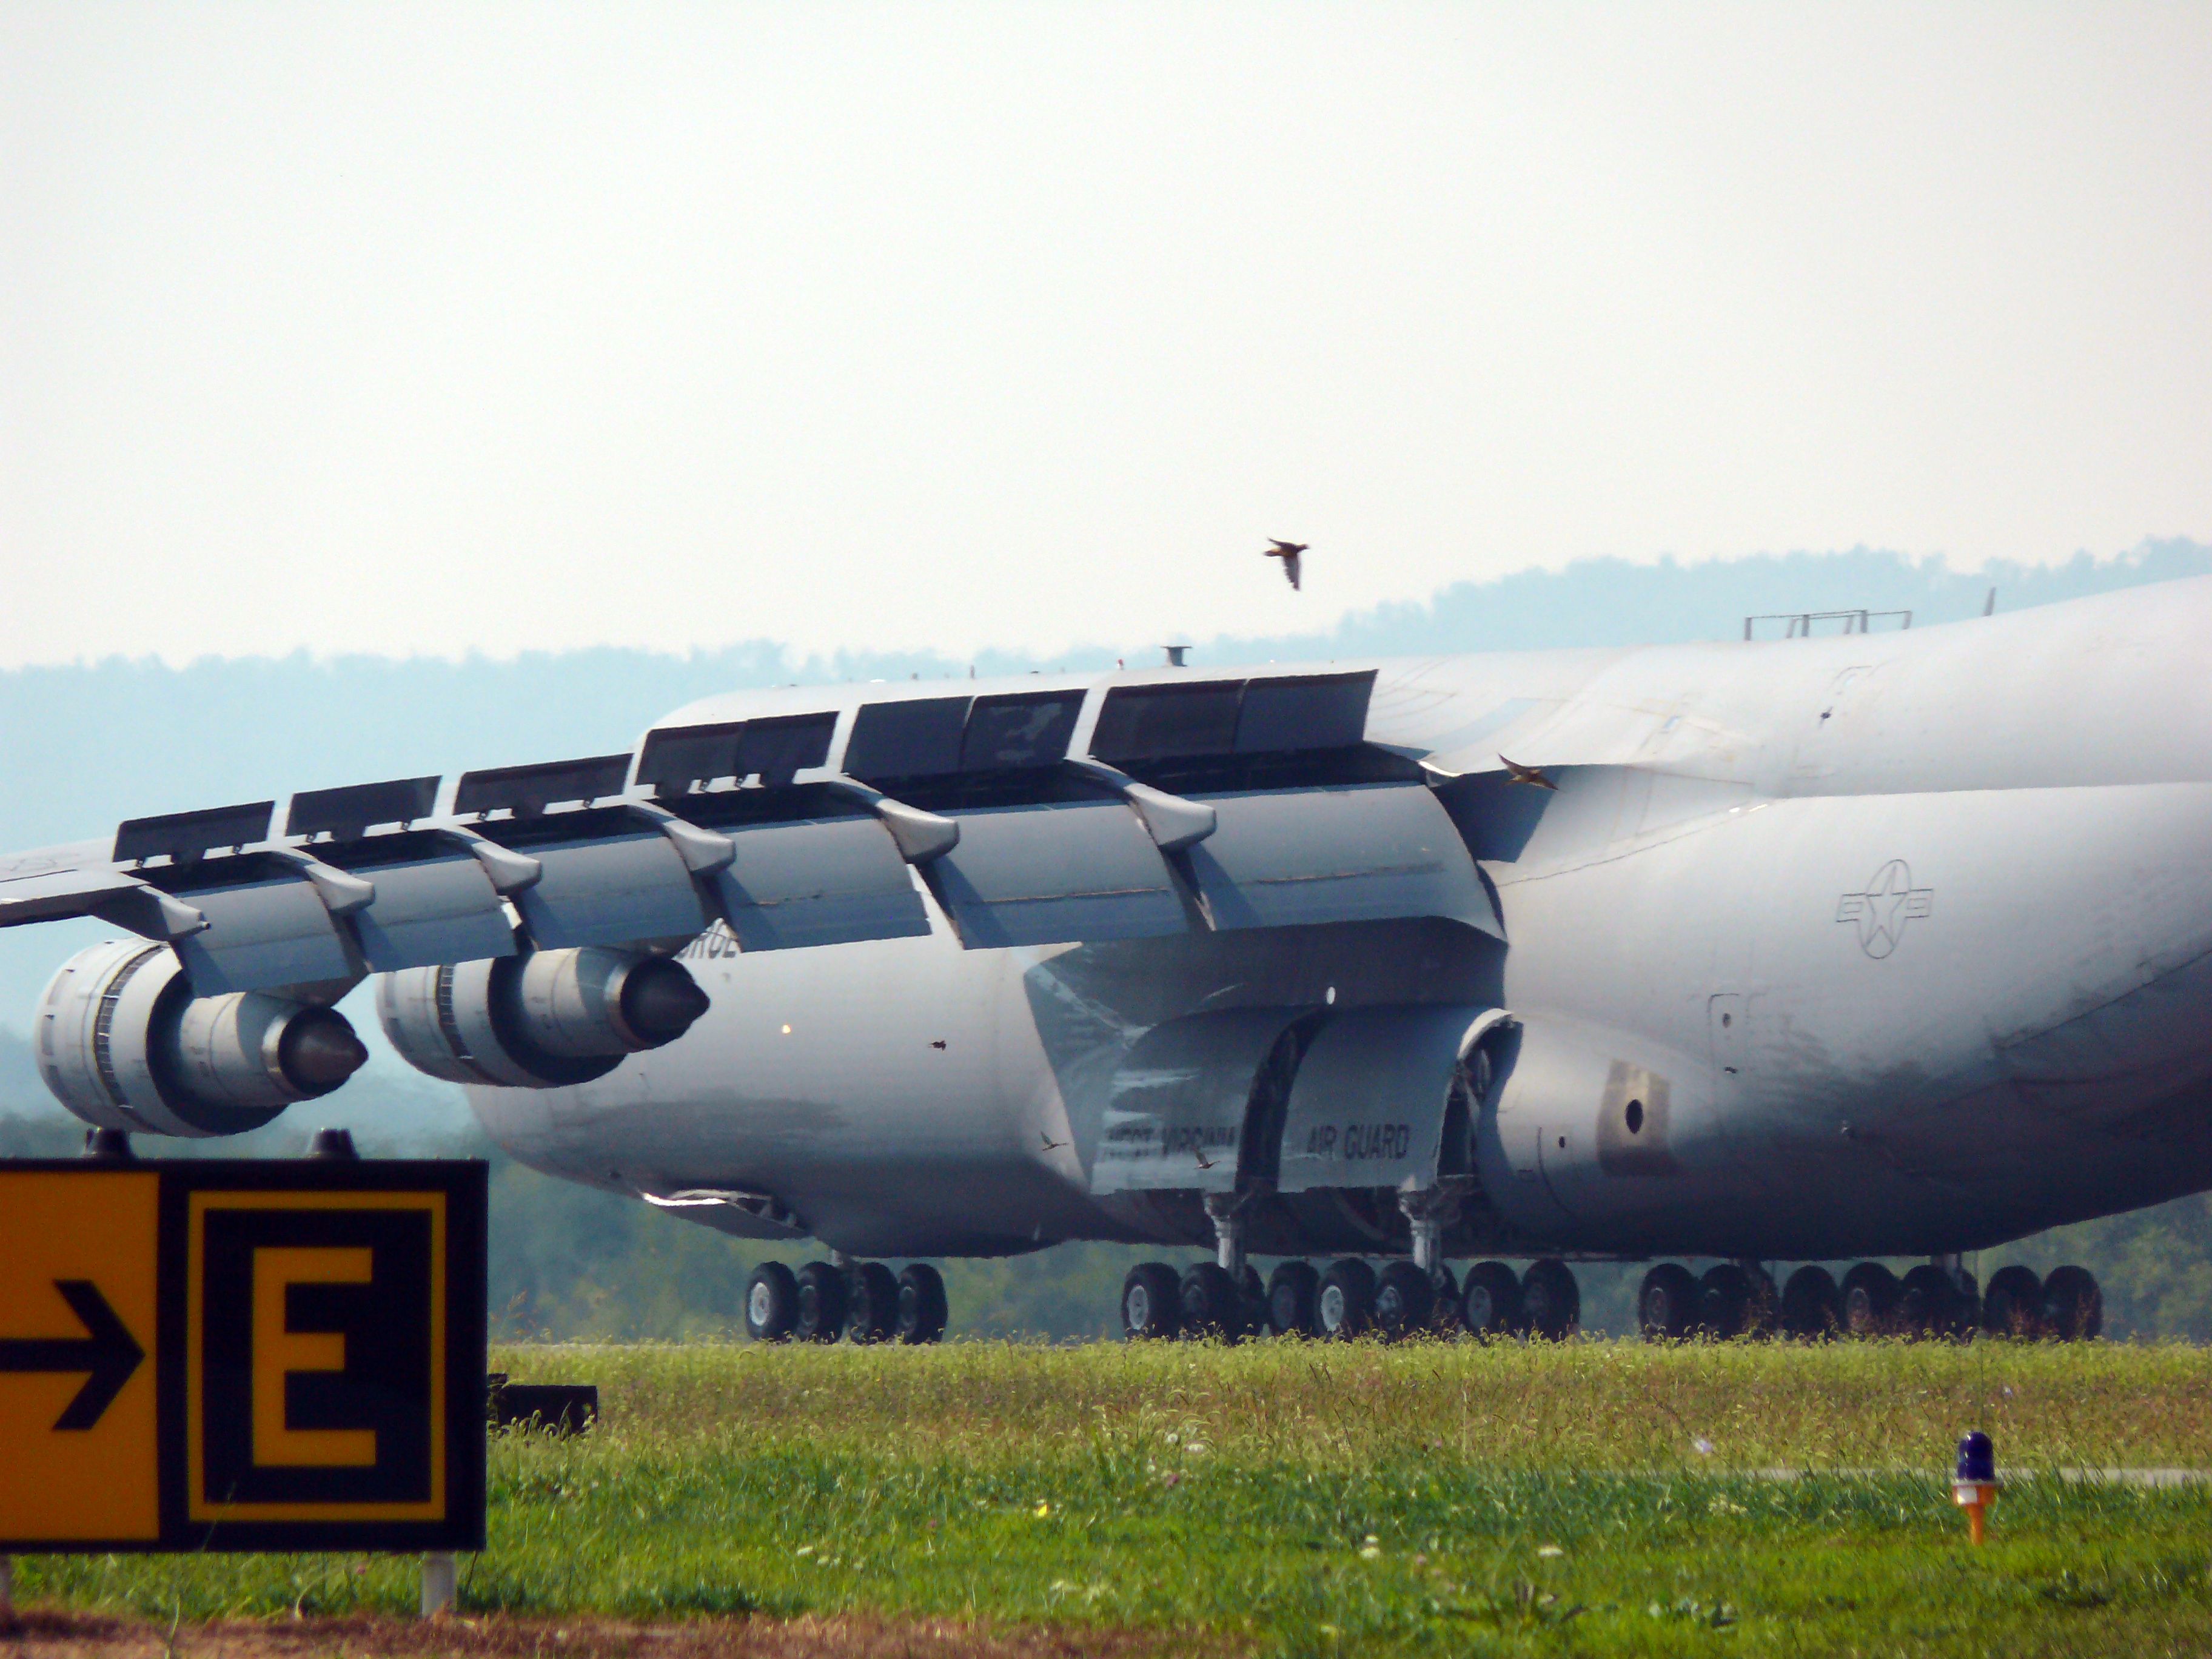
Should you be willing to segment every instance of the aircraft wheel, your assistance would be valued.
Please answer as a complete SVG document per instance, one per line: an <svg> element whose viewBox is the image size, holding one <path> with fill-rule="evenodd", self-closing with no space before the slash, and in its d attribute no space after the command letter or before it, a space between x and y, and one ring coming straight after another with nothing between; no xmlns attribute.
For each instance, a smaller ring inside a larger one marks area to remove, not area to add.
<svg viewBox="0 0 2212 1659"><path fill-rule="evenodd" d="M2044 1282L2041 1312L2043 1326L2049 1334L2063 1341L2088 1340L2100 1335L2102 1322L2101 1291L2095 1279L2084 1268L2070 1265L2055 1268Z"/></svg>
<svg viewBox="0 0 2212 1659"><path fill-rule="evenodd" d="M1723 1341L1747 1334L1754 1328L1758 1289L1751 1274L1736 1263L1718 1263L1704 1274L1698 1285L1698 1328L1704 1334Z"/></svg>
<svg viewBox="0 0 2212 1659"><path fill-rule="evenodd" d="M1239 1340L1267 1334L1269 1329L1267 1292L1257 1270L1247 1263L1237 1277L1236 1333Z"/></svg>
<svg viewBox="0 0 2212 1659"><path fill-rule="evenodd" d="M1982 1298L1981 1327L1986 1334L2032 1340L2040 1334L2044 1289L2042 1280L2033 1271L2018 1263L2002 1267L1993 1277Z"/></svg>
<svg viewBox="0 0 2212 1659"><path fill-rule="evenodd" d="M1322 1337L1333 1340L1350 1340L1364 1333L1371 1323L1376 1275L1365 1261L1348 1257L1334 1263L1320 1280L1316 1304L1316 1328Z"/></svg>
<svg viewBox="0 0 2212 1659"><path fill-rule="evenodd" d="M1902 1288L1895 1275L1879 1262L1860 1262L1849 1270L1842 1285L1844 1328L1851 1336L1863 1338L1887 1334L1893 1328Z"/></svg>
<svg viewBox="0 0 2212 1659"><path fill-rule="evenodd" d="M894 1334L897 1342L906 1345L932 1345L941 1340L948 1321L948 1302L942 1278L937 1269L923 1262L909 1265L896 1277Z"/></svg>
<svg viewBox="0 0 2212 1659"><path fill-rule="evenodd" d="M1529 1334L1556 1340L1571 1336L1579 1328L1579 1290L1573 1273L1562 1261L1548 1259L1533 1262L1523 1276L1522 1286L1523 1312Z"/></svg>
<svg viewBox="0 0 2212 1659"><path fill-rule="evenodd" d="M1491 1261L1478 1263L1468 1271L1461 1297L1462 1316L1466 1328L1478 1339L1487 1340L1517 1334L1522 1327L1522 1298L1520 1278L1504 1262Z"/></svg>
<svg viewBox="0 0 2212 1659"><path fill-rule="evenodd" d="M1700 1297L1700 1285L1684 1266L1668 1261L1650 1270L1642 1281L1638 1304L1639 1328L1644 1338L1650 1340L1674 1340L1686 1338L1696 1327Z"/></svg>
<svg viewBox="0 0 2212 1659"><path fill-rule="evenodd" d="M1948 1336L1963 1325L1964 1298L1949 1273L1934 1263L1924 1263L1910 1269L1901 1280L1895 1323L1905 1334L1923 1339L1938 1339Z"/></svg>
<svg viewBox="0 0 2212 1659"><path fill-rule="evenodd" d="M1440 1263L1431 1271L1430 1276L1432 1291L1432 1309L1428 1327L1440 1336L1456 1336L1464 1328L1459 1284L1450 1268Z"/></svg>
<svg viewBox="0 0 2212 1659"><path fill-rule="evenodd" d="M797 1312L792 1333L797 1340L827 1343L836 1341L843 1330L849 1297L845 1273L830 1262L816 1261L805 1264L797 1273Z"/></svg>
<svg viewBox="0 0 2212 1659"><path fill-rule="evenodd" d="M1319 1275L1315 1268L1304 1261L1285 1261L1271 1273L1267 1288L1267 1317L1269 1328L1277 1335L1316 1335L1315 1312Z"/></svg>
<svg viewBox="0 0 2212 1659"><path fill-rule="evenodd" d="M1227 1270L1214 1262L1200 1262L1187 1269L1179 1283L1180 1334L1191 1340L1212 1336L1233 1340L1237 1334L1239 1295L1237 1284Z"/></svg>
<svg viewBox="0 0 2212 1659"><path fill-rule="evenodd" d="M1787 1337L1809 1340L1827 1340L1844 1329L1843 1296L1832 1276L1824 1268L1810 1265L1800 1267L1787 1281L1782 1292L1779 1307L1780 1328Z"/></svg>
<svg viewBox="0 0 2212 1659"><path fill-rule="evenodd" d="M1181 1281L1174 1268L1164 1263L1146 1262L1132 1268L1126 1277L1121 1296L1121 1315L1125 1338L1131 1340L1164 1340L1175 1338L1181 1322Z"/></svg>
<svg viewBox="0 0 2212 1659"><path fill-rule="evenodd" d="M770 1261L761 1264L751 1275L747 1290L744 1310L746 1332L752 1340L781 1342L791 1339L796 1318L798 1297L796 1280L790 1268L780 1262Z"/></svg>
<svg viewBox="0 0 2212 1659"><path fill-rule="evenodd" d="M1376 1279L1372 1313L1379 1334L1387 1340L1398 1341L1426 1328L1434 1308L1435 1286L1429 1273L1409 1260L1400 1259L1388 1263Z"/></svg>
<svg viewBox="0 0 2212 1659"><path fill-rule="evenodd" d="M858 1344L875 1344L889 1340L896 1323L899 1288L897 1278L881 1262L863 1263L852 1276L847 1320L848 1340Z"/></svg>

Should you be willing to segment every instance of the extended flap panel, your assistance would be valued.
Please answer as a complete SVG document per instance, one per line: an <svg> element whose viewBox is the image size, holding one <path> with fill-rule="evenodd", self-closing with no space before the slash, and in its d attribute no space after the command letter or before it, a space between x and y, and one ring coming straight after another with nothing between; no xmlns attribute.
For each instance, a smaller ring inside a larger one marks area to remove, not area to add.
<svg viewBox="0 0 2212 1659"><path fill-rule="evenodd" d="M1171 1020L1152 1029L1133 1043L1113 1078L1092 1169L1091 1187L1095 1194L1163 1189L1232 1190L1236 1183L1248 1109L1262 1068L1285 1031L1309 1010L1263 1007L1214 1012Z"/></svg>
<svg viewBox="0 0 2212 1659"><path fill-rule="evenodd" d="M1495 929L1494 912L1463 842L1434 793L1419 784L1376 784L1196 797L1217 810L1217 832L1189 848L1190 866L1217 928L1223 930L1429 916L1448 917Z"/></svg>
<svg viewBox="0 0 2212 1659"><path fill-rule="evenodd" d="M1351 1009L1334 1013L1309 1046L1290 1090L1277 1189L1287 1193L1321 1188L1426 1187L1437 1179L1448 1103L1455 1085L1462 1043L1487 1009L1462 1004Z"/></svg>
<svg viewBox="0 0 2212 1659"><path fill-rule="evenodd" d="M708 919L692 878L673 845L655 829L639 829L571 841L537 840L511 845L539 861L543 872L537 881L512 895L533 942L542 949L630 943L653 939L690 937L703 930Z"/></svg>
<svg viewBox="0 0 2212 1659"><path fill-rule="evenodd" d="M158 884L205 915L207 928L174 941L176 951L196 996L203 997L351 977L357 970L342 933L314 887L301 876L274 860L251 854L218 861L221 880L204 866L193 867L193 878Z"/></svg>
<svg viewBox="0 0 2212 1659"><path fill-rule="evenodd" d="M318 850L331 862L374 884L374 900L349 917L366 964L377 972L513 955L517 947L498 894L477 860L465 849L434 836L421 833L368 839Z"/></svg>
<svg viewBox="0 0 2212 1659"><path fill-rule="evenodd" d="M1186 932L1189 925L1165 862L1135 814L1117 799L956 812L961 835L957 846L932 863L928 877L969 948L1164 936Z"/></svg>
<svg viewBox="0 0 2212 1659"><path fill-rule="evenodd" d="M873 817L847 816L725 829L738 847L734 861L714 877L714 890L730 928L745 951L782 949L926 935L931 931L927 910L892 838Z"/></svg>

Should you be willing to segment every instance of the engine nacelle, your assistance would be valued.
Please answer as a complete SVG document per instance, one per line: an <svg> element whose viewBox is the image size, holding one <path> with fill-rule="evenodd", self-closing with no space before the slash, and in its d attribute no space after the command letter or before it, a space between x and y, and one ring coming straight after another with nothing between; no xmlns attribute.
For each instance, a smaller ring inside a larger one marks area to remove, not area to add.
<svg viewBox="0 0 2212 1659"><path fill-rule="evenodd" d="M588 1082L611 1072L627 1054L661 1047L682 1036L708 1007L708 1000L683 965L672 958L598 946L401 970L378 976L378 1018L394 1048L415 1067L441 1080L521 1088L548 1088Z"/></svg>
<svg viewBox="0 0 2212 1659"><path fill-rule="evenodd" d="M98 1127L191 1137L227 1136L260 1127L293 1103L327 1094L343 1084L368 1058L349 1022L334 1010L252 992L195 1000L174 953L166 945L131 939L94 946L66 962L49 982L38 1008L34 1048L40 1074L51 1091L71 1113Z"/></svg>

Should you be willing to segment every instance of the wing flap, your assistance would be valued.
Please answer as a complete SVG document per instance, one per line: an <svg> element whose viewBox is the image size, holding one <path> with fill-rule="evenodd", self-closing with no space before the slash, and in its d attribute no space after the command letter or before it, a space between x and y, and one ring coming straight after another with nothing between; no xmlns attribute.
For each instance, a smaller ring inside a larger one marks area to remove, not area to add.
<svg viewBox="0 0 2212 1659"><path fill-rule="evenodd" d="M1433 915L1456 918L1496 932L1495 912L1461 836L1431 791L1419 784L1373 784L1194 797L1216 810L1218 828L1183 854L1215 927L1221 931Z"/></svg>
<svg viewBox="0 0 2212 1659"><path fill-rule="evenodd" d="M970 948L1165 936L1188 932L1192 927L1168 866L1138 817L1117 799L981 810L953 815L961 828L957 844L927 866L927 880Z"/></svg>

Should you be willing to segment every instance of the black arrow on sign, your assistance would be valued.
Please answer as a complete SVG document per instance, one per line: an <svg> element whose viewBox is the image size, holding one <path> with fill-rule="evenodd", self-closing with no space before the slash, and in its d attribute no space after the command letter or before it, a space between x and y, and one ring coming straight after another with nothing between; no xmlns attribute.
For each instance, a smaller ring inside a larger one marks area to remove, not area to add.
<svg viewBox="0 0 2212 1659"><path fill-rule="evenodd" d="M86 1382L52 1426L55 1431L80 1431L93 1428L145 1358L141 1346L90 1280L54 1280L54 1286L76 1315L88 1334L82 1338L0 1338L0 1372L88 1373Z"/></svg>

